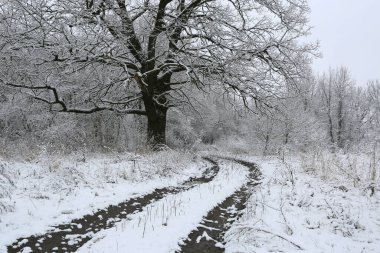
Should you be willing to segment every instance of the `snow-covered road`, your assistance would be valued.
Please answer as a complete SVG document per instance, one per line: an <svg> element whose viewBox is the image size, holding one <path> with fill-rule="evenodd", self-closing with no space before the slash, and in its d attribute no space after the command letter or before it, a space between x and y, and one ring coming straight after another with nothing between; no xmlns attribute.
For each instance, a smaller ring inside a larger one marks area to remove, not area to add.
<svg viewBox="0 0 380 253"><path fill-rule="evenodd" d="M116 223L114 227L100 232L93 237L90 241L80 248L78 252L160 252L165 253L178 251L181 249L179 243L187 238L189 232L196 228L208 211L212 209L227 198L248 181L249 171L247 167L235 163L225 162L219 165L221 168L217 176L209 183L198 185L191 189L175 194L171 194L143 208L142 212L137 213L128 217L128 219ZM220 242L217 246L223 246Z"/></svg>
<svg viewBox="0 0 380 253"><path fill-rule="evenodd" d="M213 241L212 248L223 247L223 238L218 238L219 242L209 237L206 232L199 236L193 233L204 223L207 212L213 212L213 208L217 208L230 215L218 226L223 227L227 223L233 222L238 213L234 204L239 205L239 210L243 209L247 196L247 190L246 186L250 176L250 171L248 167L232 161L218 161L218 165L214 160L208 160L215 165L205 170L201 176L190 178L178 186L161 188L157 189L150 193L130 199L117 205L112 205L105 209L98 210L94 213L61 225L54 226L52 230L44 234L28 237L21 237L8 248L8 252L146 252L172 252L180 250L186 252L186 246L193 247L189 241L188 235L193 231L192 235L197 237L196 241L204 239ZM182 248L178 245L182 244Z"/></svg>

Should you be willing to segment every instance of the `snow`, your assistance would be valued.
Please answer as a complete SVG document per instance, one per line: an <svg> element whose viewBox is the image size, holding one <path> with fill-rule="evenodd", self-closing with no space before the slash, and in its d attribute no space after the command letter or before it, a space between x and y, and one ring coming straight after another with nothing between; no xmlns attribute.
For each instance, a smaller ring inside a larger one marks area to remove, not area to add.
<svg viewBox="0 0 380 253"><path fill-rule="evenodd" d="M368 186L370 177L368 171L369 163L365 156L323 155L311 163L310 157L287 156L284 162L275 157L260 157L248 155L236 156L241 159L257 163L262 173L261 184L255 187L241 218L234 223L225 236L226 246L218 242L217 247L225 247L226 252L299 252L301 248L306 252L341 252L345 253L364 252L379 252L380 244L380 197L378 188L374 196L369 196ZM43 233L55 225L65 223L101 208L124 201L129 198L143 195L152 191L156 188L178 185L191 176L199 176L208 164L197 155L172 152L166 153L150 154L142 156L131 154L87 157L85 161L67 157L58 159L45 158L32 162L1 162L0 201L10 208L0 212L0 252L6 251L5 247L20 237ZM210 182L198 185L186 191L175 194L169 194L162 199L145 206L141 212L130 215L127 219L117 222L114 227L96 233L70 236L69 244L74 243L81 237L89 236L93 238L80 248L79 252L160 252L174 252L209 211L247 182L248 168L230 161L219 160L221 169L217 176ZM237 209L232 205L229 209L233 213ZM212 240L206 232L202 237ZM379 176L374 183L380 185ZM27 247L23 252L31 252ZM19 244L27 243L26 239Z"/></svg>
<svg viewBox="0 0 380 253"><path fill-rule="evenodd" d="M263 173L262 184L256 188L248 203L244 214L239 221L235 223L226 235L226 252L299 252L301 248L308 252L379 252L380 244L380 195L369 197L366 192L349 184L342 186L343 179L330 181L321 179L319 176L305 172L300 159L293 158L284 164L277 158L260 159L262 158L244 157L247 159L258 163Z"/></svg>
<svg viewBox="0 0 380 253"><path fill-rule="evenodd" d="M9 194L0 200L11 207L9 211L0 212L0 252L6 252L5 247L14 242L17 238L45 232L55 225L69 222L73 219L89 214L98 209L104 208L112 204L117 204L129 198L143 195L159 188L170 186L176 186L191 176L199 176L206 166L212 166L198 157L190 154L180 154L174 151L148 155L143 157L132 154L102 156L98 155L79 162L73 157L58 158L54 159L43 158L34 162L2 162L4 169L3 174L10 175L14 186L7 184Z"/></svg>
<svg viewBox="0 0 380 253"><path fill-rule="evenodd" d="M129 216L128 220L117 223L115 227L110 229L104 230L99 233L91 240L81 247L78 252L152 252L161 253L174 252L180 249L178 243L185 239L190 232L197 226L207 212L220 203L227 197L247 182L248 170L246 167L226 162L221 165L221 169L215 179L209 183L199 185L187 191L177 194L168 196L145 207L142 212Z"/></svg>

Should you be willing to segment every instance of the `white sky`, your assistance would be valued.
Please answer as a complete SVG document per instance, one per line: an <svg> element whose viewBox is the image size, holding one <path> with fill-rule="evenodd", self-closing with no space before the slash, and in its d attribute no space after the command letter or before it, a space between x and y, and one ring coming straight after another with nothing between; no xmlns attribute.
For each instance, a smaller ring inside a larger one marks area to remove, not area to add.
<svg viewBox="0 0 380 253"><path fill-rule="evenodd" d="M328 71L329 66L334 67L343 65L348 67L352 77L356 80L358 85L364 85L369 79L380 79L380 0L309 0L309 5L311 9L310 22L313 27L312 34L312 38L320 41L320 47L323 57L314 61L314 68L316 73L321 72Z"/></svg>

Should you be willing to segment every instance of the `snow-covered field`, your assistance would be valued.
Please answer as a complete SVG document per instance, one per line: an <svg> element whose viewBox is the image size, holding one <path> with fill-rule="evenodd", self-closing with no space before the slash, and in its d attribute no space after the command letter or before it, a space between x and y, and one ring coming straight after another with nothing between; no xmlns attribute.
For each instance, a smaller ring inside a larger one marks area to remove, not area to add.
<svg viewBox="0 0 380 253"><path fill-rule="evenodd" d="M245 159L258 163L263 174L262 184L256 188L249 201L248 206L241 219L231 228L226 236L226 252L299 252L300 248L308 252L380 252L380 197L378 193L371 197L366 189L353 184L353 179L342 173L331 175L328 179L321 176L318 172L309 170L301 160L293 158L288 160L284 163L276 158L269 158L265 159L259 158L245 157ZM377 178L377 186L380 185Z"/></svg>
<svg viewBox="0 0 380 253"><path fill-rule="evenodd" d="M302 249L306 252L380 252L380 211L379 176L375 177L375 182L369 182L371 176L367 168L370 164L364 157L322 156L315 160L310 157L289 157L282 161L275 157L258 157L241 154L238 158L258 164L262 173L261 184L255 187L242 216L226 234L226 252L298 252ZM100 155L83 159L82 157L46 158L26 163L0 161L0 252L6 252L5 246L14 242L18 237L43 233L54 225L64 223L112 204L116 204L129 198L143 195L157 188L177 185L192 176L199 176L210 164L197 155L172 151L140 156L132 154L114 155ZM203 216L247 181L248 168L229 161L219 160L220 172L212 181L176 194L169 194L162 199L145 206L141 212L130 215L127 220L120 221L112 228L104 230L94 235L92 239L80 248L78 252L173 252L179 249L179 245L194 228L198 226ZM371 197L368 185L374 185L376 189L375 195Z"/></svg>
<svg viewBox="0 0 380 253"><path fill-rule="evenodd" d="M157 188L177 185L190 177L199 176L205 168L210 165L199 157L191 154L169 151L142 156L132 154L114 155L99 155L85 159L81 156L77 157L55 158L42 158L33 162L4 162L0 160L0 252L6 252L5 246L10 244L20 237L43 233L53 226L70 221L75 218L79 218L94 211L123 201L129 198L143 195Z"/></svg>

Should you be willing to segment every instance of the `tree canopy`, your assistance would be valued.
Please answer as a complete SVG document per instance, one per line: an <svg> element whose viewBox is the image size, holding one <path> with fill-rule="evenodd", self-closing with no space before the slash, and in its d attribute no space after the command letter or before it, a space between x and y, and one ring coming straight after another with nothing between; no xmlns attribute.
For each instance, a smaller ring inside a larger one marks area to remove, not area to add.
<svg viewBox="0 0 380 253"><path fill-rule="evenodd" d="M309 32L306 15L309 11L306 0L225 0L221 1L211 0L138 0L134 1L116 0L59 0L8 1L0 0L0 27L2 36L0 40L1 84L23 89L35 98L51 105L51 110L76 113L91 113L104 110L110 110L119 113L146 115L148 120L148 140L155 144L165 143L166 115L168 108L192 102L192 95L184 87L193 86L204 91L216 88L239 97L246 106L269 106L271 99L279 96L290 85L295 85L305 72L311 54L315 52L315 45L300 42L300 38Z"/></svg>

